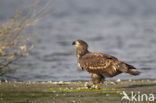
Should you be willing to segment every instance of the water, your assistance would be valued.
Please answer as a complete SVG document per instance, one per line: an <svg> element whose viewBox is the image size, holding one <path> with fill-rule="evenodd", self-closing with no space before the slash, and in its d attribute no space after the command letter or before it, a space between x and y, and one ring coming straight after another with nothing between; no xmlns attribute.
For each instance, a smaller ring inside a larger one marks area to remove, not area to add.
<svg viewBox="0 0 156 103"><path fill-rule="evenodd" d="M119 78L122 80L129 79L156 79L155 72L156 74L156 54L155 56L156 50L156 1L154 0L101 0L52 0L52 6L55 13L42 22L41 22L31 29L39 34L34 41L35 47L31 53L32 55L28 57L24 60L25 66L17 68L12 69L13 72L7 74L0 78L2 79L6 79L10 81L58 81L81 80L90 80L89 74L85 71L80 71L77 66L76 62L75 49L72 45L73 40L82 39L88 42L90 51L107 53L113 55L121 60L133 65L140 71L142 72L141 75L135 77L128 74L122 74L106 80L115 80ZM0 20L3 21L11 16L16 8L18 0L4 0L0 2ZM11 8L5 8L9 6Z"/></svg>

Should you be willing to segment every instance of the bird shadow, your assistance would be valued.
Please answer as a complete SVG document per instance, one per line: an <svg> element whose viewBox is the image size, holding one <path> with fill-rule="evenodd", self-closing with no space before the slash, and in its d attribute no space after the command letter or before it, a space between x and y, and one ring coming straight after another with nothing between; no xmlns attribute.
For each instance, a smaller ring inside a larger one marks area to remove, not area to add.
<svg viewBox="0 0 156 103"><path fill-rule="evenodd" d="M152 84L138 84L130 85L122 88L131 88L144 87L151 87L156 86L156 83Z"/></svg>

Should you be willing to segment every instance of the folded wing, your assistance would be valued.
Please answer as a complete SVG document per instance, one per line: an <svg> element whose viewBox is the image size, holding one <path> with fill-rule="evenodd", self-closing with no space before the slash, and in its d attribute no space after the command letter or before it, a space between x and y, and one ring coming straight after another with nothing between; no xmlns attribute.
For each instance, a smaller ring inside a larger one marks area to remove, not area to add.
<svg viewBox="0 0 156 103"><path fill-rule="evenodd" d="M113 56L101 53L87 53L86 55L82 56L83 57L79 59L79 62L80 66L87 70L88 72L95 73L103 75L107 77L111 77L116 75L120 73L122 72L119 70L122 66L123 70L123 72L125 68L125 73L127 69L125 64L117 59L118 58L113 57Z"/></svg>

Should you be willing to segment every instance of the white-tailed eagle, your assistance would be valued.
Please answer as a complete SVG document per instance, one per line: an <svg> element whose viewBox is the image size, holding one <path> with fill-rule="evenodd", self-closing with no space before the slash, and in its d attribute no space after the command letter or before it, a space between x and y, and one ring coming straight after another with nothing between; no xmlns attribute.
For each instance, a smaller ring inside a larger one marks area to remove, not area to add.
<svg viewBox="0 0 156 103"><path fill-rule="evenodd" d="M140 73L140 72L136 70L136 68L131 65L128 64L118 60L116 57L106 54L103 53L93 52L88 51L88 45L85 41L81 40L77 40L75 41L71 44L76 46L76 53L78 66L79 66L81 70L85 70L84 69L91 75L92 79L94 85L91 87L96 88L98 88L98 84L103 82L106 76L107 77L112 77L117 75L121 73L128 73L132 75L139 75Z"/></svg>

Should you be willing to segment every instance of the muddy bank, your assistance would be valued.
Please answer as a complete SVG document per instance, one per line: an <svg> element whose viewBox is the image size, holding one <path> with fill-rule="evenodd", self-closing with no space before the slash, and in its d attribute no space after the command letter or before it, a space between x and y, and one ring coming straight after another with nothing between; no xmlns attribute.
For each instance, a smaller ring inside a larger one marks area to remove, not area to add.
<svg viewBox="0 0 156 103"><path fill-rule="evenodd" d="M86 89L85 85L89 85L93 84L89 81L85 81L67 82L0 82L0 103L121 103L121 99L123 95L121 93L124 91L130 96L131 91L133 91L137 94L140 93L140 95L143 94L154 94L156 97L156 80L140 80L136 81L106 81L105 83L101 84L100 85L100 89ZM146 103L145 99L144 101L140 103Z"/></svg>

